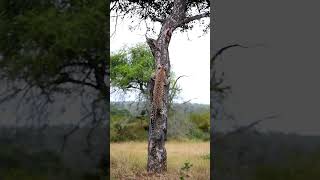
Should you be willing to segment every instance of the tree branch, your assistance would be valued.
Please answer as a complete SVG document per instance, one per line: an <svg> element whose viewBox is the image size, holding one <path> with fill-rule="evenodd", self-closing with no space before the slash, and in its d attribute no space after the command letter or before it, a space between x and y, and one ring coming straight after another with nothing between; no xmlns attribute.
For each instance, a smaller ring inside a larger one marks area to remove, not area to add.
<svg viewBox="0 0 320 180"><path fill-rule="evenodd" d="M176 28L184 25L192 21L200 19L205 17L209 17L210 16L210 12L206 12L206 13L199 14L194 16L188 17L187 17L178 23L175 27Z"/></svg>
<svg viewBox="0 0 320 180"><path fill-rule="evenodd" d="M183 77L189 77L185 75L182 75L177 78L176 79L174 82L173 87L174 89L176 86L176 84L179 79Z"/></svg>
<svg viewBox="0 0 320 180"><path fill-rule="evenodd" d="M91 87L95 88L93 89L98 89L97 85L90 83L85 81L85 78L83 81L74 79L70 77L69 76L68 74L64 73L60 73L60 77L51 83L49 84L59 84L68 83L68 82L81 85L85 85Z"/></svg>
<svg viewBox="0 0 320 180"><path fill-rule="evenodd" d="M211 64L216 60L219 55L220 55L225 51L229 49L234 47L249 48L264 47L266 47L266 44L262 43L260 44L255 44L250 46L246 46L239 44L232 44L224 47L218 50L211 59Z"/></svg>
<svg viewBox="0 0 320 180"><path fill-rule="evenodd" d="M188 77L186 75L182 75L177 78L176 79L173 84L172 88L171 89L171 94L169 96L169 101L171 105L172 101L176 94L179 89L176 89L176 85L178 80L183 77Z"/></svg>
<svg viewBox="0 0 320 180"><path fill-rule="evenodd" d="M5 97L2 97L0 96L1 97L0 102L0 104L5 102L15 97L21 92L28 88L28 85L24 86L26 87L20 88L16 88L13 90L12 91L9 95L8 93Z"/></svg>
<svg viewBox="0 0 320 180"><path fill-rule="evenodd" d="M162 23L162 25L165 21L165 19L162 19L155 16L150 16L150 18L152 21L156 21Z"/></svg>
<svg viewBox="0 0 320 180"><path fill-rule="evenodd" d="M89 86L94 88L97 89L99 88L95 85L91 83L83 81L77 80L70 78L69 78L64 82L68 82L76 84Z"/></svg>
<svg viewBox="0 0 320 180"><path fill-rule="evenodd" d="M218 50L215 54L211 59L211 63L212 63L216 60L219 55L220 55L225 51L231 48L235 47L248 48L247 46L244 46L240 44L231 44L233 45L229 45L222 48Z"/></svg>
<svg viewBox="0 0 320 180"><path fill-rule="evenodd" d="M14 91L10 94L9 94L3 98L0 99L0 104L16 96L21 90L22 89L17 89Z"/></svg>
<svg viewBox="0 0 320 180"><path fill-rule="evenodd" d="M182 104L186 104L192 101L193 100L198 98L192 98L183 102L182 103Z"/></svg>

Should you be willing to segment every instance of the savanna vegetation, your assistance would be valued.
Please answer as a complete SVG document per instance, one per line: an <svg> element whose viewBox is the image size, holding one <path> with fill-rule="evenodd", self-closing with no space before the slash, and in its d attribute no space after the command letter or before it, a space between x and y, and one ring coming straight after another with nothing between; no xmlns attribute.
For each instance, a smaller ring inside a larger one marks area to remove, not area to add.
<svg viewBox="0 0 320 180"><path fill-rule="evenodd" d="M210 141L210 118L209 105L193 104L188 103L186 104L173 104L173 109L170 113L170 121L168 121L168 140L173 140L182 141L186 140L203 141ZM146 141L148 134L148 116L144 112L142 105L139 106L139 104L134 102L117 102L111 103L111 111L110 138L112 142L135 141Z"/></svg>
<svg viewBox="0 0 320 180"><path fill-rule="evenodd" d="M111 122L110 126L111 130L110 136L111 142L110 149L111 159L110 168L111 178L114 179L130 178L135 179L159 178L159 176L165 179L208 179L210 170L210 149L209 144L210 136L209 131L210 127L209 120L209 106L197 104L173 104L174 112L171 112L170 120L168 122L168 141L166 145L168 157L168 171L161 175L148 175L146 170L147 158L148 119L148 117L142 113L141 107L138 103L130 102L111 103Z"/></svg>
<svg viewBox="0 0 320 180"><path fill-rule="evenodd" d="M159 175L154 175L148 174L146 170L147 156L147 145L146 141L144 142L119 142L111 144L111 179L142 179L140 180L149 179L168 179L172 180L177 179L205 179L203 180L209 179L209 175L210 171L209 167L210 161L210 150L208 142L190 141L170 141L166 143L166 145L168 156L168 170L166 173Z"/></svg>
<svg viewBox="0 0 320 180"><path fill-rule="evenodd" d="M187 178L196 179L209 179L210 150L209 146L210 134L210 114L209 105L185 103L174 103L173 100L178 98L181 91L178 81L180 77L176 77L173 71L171 72L169 97L170 97L168 129L167 136L168 170L166 173L159 175L151 175L147 173L147 155L149 119L148 94L148 84L154 70L155 63L152 59L152 55L150 49L146 45L140 44L133 47L127 47L117 52L114 52L111 57L111 80L112 92L115 97L119 96L118 101L111 102L110 107L110 136L111 144L110 148L111 158L111 179L137 179L160 178L156 176L161 176L166 179L183 179ZM136 101L124 101L124 96L131 93L136 95Z"/></svg>

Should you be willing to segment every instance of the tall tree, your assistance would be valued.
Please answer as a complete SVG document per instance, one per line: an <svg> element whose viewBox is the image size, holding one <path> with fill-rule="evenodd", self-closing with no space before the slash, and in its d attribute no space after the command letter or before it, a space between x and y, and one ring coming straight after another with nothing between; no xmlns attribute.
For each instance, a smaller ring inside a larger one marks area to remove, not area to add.
<svg viewBox="0 0 320 180"><path fill-rule="evenodd" d="M33 120L37 119L39 122L37 126L44 126L48 125L46 118L50 110L50 105L55 102L57 97L68 97L71 95L85 99L85 112L83 116L79 121L70 131L65 134L64 140L84 124L94 128L100 125L107 120L107 104L109 96L109 89L107 80L108 74L108 18L108 11L106 2L101 0L84 1L70 0L54 0L50 1L30 0L26 1L20 0L15 1L3 0L0 4L0 77L1 83L6 85L0 88L0 104L18 98L18 107L17 112L28 107L36 109L36 111L27 110L22 112L29 112L32 114L23 114L20 119L35 125ZM87 137L89 138L92 130Z"/></svg>
<svg viewBox="0 0 320 180"><path fill-rule="evenodd" d="M192 27L191 23L202 18L210 16L210 0L171 0L167 1L145 0L112 0L111 9L124 15L136 15L143 20L149 20L153 22L160 22L161 26L159 34L157 35L157 39L153 39L146 37L146 40L152 52L157 67L161 66L166 68L166 78L168 78L170 71L169 45L172 34L176 29L185 30L191 29ZM168 98L169 86L167 85L161 99L163 104L161 116L157 115L157 111L152 111L150 116L148 146L148 156L147 171L153 173L160 173L167 170L167 156L165 146L166 133L167 129L168 107ZM159 96L152 93L154 92L155 81L151 78L150 95L150 101L152 102L154 96ZM153 107L155 105L151 103Z"/></svg>

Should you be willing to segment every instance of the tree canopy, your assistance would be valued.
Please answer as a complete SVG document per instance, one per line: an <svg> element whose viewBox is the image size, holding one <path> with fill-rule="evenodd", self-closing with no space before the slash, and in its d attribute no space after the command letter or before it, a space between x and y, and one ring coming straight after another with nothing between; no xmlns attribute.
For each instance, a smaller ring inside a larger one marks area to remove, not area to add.
<svg viewBox="0 0 320 180"><path fill-rule="evenodd" d="M79 104L81 117L77 121L70 122L70 119L64 119L63 123L73 125L72 129L64 135L64 140L83 126L91 127L87 137L88 143L93 130L101 125L107 124L107 111L109 96L109 86L108 82L109 70L109 32L109 14L106 2L101 0L82 1L74 0L54 0L50 1L28 0L19 0L15 1L5 0L0 2L0 105L6 106L11 101L16 102L15 108L16 124L23 125L27 124L36 127L47 127L51 122L47 119L56 113L63 115L64 112L51 112L54 103L60 102L64 109L68 109L66 100L72 101L71 97L75 97Z"/></svg>
<svg viewBox="0 0 320 180"><path fill-rule="evenodd" d="M115 11L119 15L124 16L126 15L130 17L136 16L142 20L150 20L153 22L159 22L164 24L167 19L168 18L173 15L178 15L178 12L173 12L173 8L175 1L173 0L164 1L158 0L111 0L111 8L110 6L111 11ZM210 0L183 0L186 1L182 3L182 8L186 8L182 11L184 11L183 17L176 27L180 27L182 31L193 28L192 21L200 19L203 17L209 17L210 13ZM207 24L206 29L210 28Z"/></svg>
<svg viewBox="0 0 320 180"><path fill-rule="evenodd" d="M60 85L68 83L83 85L97 89L106 97L106 84L104 79L107 73L106 48L107 30L106 23L105 4L97 0L92 2L78 1L71 1L67 4L56 4L48 2L38 1L29 1L25 2L19 1L12 3L12 1L2 1L1 12L0 39L0 52L2 56L0 63L2 75L12 80L23 80L31 86L40 88L43 93L49 94L52 92L68 91Z"/></svg>
<svg viewBox="0 0 320 180"><path fill-rule="evenodd" d="M111 86L120 88L125 91L128 90L136 89L142 92L142 93L146 93L147 86L150 79L155 65L151 52L147 46L142 44L137 45L137 46L129 48L124 48L118 52L111 55L111 72L110 74Z"/></svg>
<svg viewBox="0 0 320 180"><path fill-rule="evenodd" d="M126 47L116 52L111 54L110 69L110 83L111 87L116 88L122 91L122 93L138 91L142 98L142 100L146 100L148 97L148 91L150 79L153 75L154 70L155 66L155 62L152 54L149 48L146 44L137 44L136 46L130 47ZM170 98L171 102L174 98L177 98L181 90L177 82L181 77L176 78L173 72L171 72L170 81L173 83L170 83Z"/></svg>

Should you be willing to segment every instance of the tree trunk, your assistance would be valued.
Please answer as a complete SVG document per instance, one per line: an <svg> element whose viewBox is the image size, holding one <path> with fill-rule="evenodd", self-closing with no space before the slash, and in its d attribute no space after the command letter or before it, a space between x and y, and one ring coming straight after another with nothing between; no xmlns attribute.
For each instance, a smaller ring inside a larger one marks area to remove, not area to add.
<svg viewBox="0 0 320 180"><path fill-rule="evenodd" d="M166 133L167 129L168 107L168 96L169 86L167 85L164 92L163 97L163 104L162 113L160 116L154 109L152 100L153 100L154 79L151 79L150 88L150 95L151 107L149 127L148 150L148 163L147 168L148 172L156 173L160 173L167 170L167 164L166 162L167 158L165 146ZM167 67L167 78L170 71L170 65L168 49L169 42L165 42L164 40L160 40L160 42L158 38L158 42L156 44L155 48L151 50L154 52L156 64L161 64ZM165 36L162 37L165 38Z"/></svg>
<svg viewBox="0 0 320 180"><path fill-rule="evenodd" d="M154 79L151 79L150 86L150 93L151 109L149 126L148 149L148 154L147 171L150 173L161 173L167 170L167 155L165 145L167 131L168 109L168 104L169 84L165 85L165 90L163 96L163 105L162 112L160 115L154 110L152 101L153 99ZM168 49L172 33L179 25L185 17L186 5L186 0L175 0L173 9L172 13L162 24L161 30L157 40L147 38L147 42L150 48L155 59L156 65L160 64L166 67L166 75L168 79L170 72L170 66L169 53Z"/></svg>

